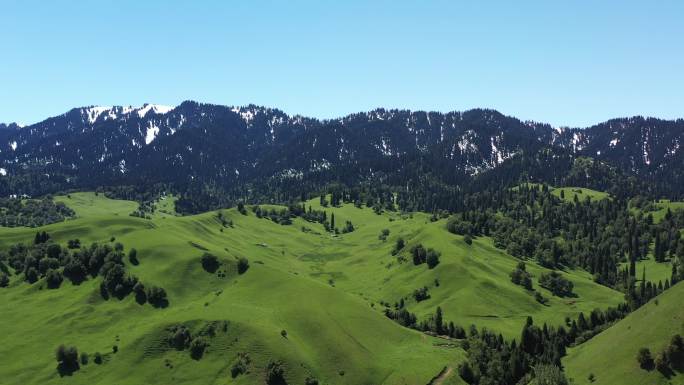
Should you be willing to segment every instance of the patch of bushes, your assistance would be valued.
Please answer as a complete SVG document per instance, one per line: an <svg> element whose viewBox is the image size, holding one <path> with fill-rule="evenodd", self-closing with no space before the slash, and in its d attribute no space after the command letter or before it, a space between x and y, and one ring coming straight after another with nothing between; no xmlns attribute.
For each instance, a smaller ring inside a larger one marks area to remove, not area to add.
<svg viewBox="0 0 684 385"><path fill-rule="evenodd" d="M251 362L251 359L247 353L242 352L237 354L237 358L235 362L231 368L231 374L232 378L236 378L239 374L240 375L248 373L248 369Z"/></svg>
<svg viewBox="0 0 684 385"><path fill-rule="evenodd" d="M548 301L548 299L544 297L543 296L539 291L535 292L535 300L539 303L545 305Z"/></svg>
<svg viewBox="0 0 684 385"><path fill-rule="evenodd" d="M197 360L201 359L208 344L207 340L203 337L199 336L191 340L189 347L191 358Z"/></svg>
<svg viewBox="0 0 684 385"><path fill-rule="evenodd" d="M57 369L61 376L68 375L80 369L79 363L79 359L77 348L73 346L68 347L64 345L60 345L56 350L56 354L55 354L58 365Z"/></svg>
<svg viewBox="0 0 684 385"><path fill-rule="evenodd" d="M169 345L177 350L183 350L189 347L192 337L190 331L185 326L181 325L176 325L171 328L170 333L168 340Z"/></svg>
<svg viewBox="0 0 684 385"><path fill-rule="evenodd" d="M201 328L191 331L189 327L183 324L174 325L166 328L166 341L168 346L179 351L188 350L192 359L199 360L204 356L212 338L216 337L217 333L221 332L225 333L228 329L228 321L213 321L203 324Z"/></svg>
<svg viewBox="0 0 684 385"><path fill-rule="evenodd" d="M553 271L547 274L541 274L539 281L539 285L551 291L555 296L563 297L574 296L573 289L574 286L572 282L566 279L559 273L555 271Z"/></svg>
<svg viewBox="0 0 684 385"><path fill-rule="evenodd" d="M63 280L63 276L61 272L58 270L49 269L46 274L46 279L47 287L50 289L55 289L59 288Z"/></svg>
<svg viewBox="0 0 684 385"><path fill-rule="evenodd" d="M411 249L411 253L414 265L419 265L423 263L427 263L429 268L431 269L438 265L439 261L440 253L435 250L431 248L425 249L422 244L416 244Z"/></svg>
<svg viewBox="0 0 684 385"><path fill-rule="evenodd" d="M651 354L650 349L646 348L641 348L638 353L637 356L637 361L642 369L648 370L652 369L654 365L654 361Z"/></svg>
<svg viewBox="0 0 684 385"><path fill-rule="evenodd" d="M396 255L397 254L405 247L405 243L404 239L400 237L400 238L397 239L396 242L395 246L391 253L392 255Z"/></svg>
<svg viewBox="0 0 684 385"><path fill-rule="evenodd" d="M54 289L61 287L65 277L77 286L89 278L103 277L100 286L100 293L105 300L114 297L122 299L136 289L136 300L143 305L149 297L149 293L140 294L143 287L138 278L126 272L123 260L125 256L123 244L117 243L113 245L92 243L89 247L81 247L80 241L71 240L66 248L52 241L50 235L43 231L35 234L33 245L17 244L10 246L7 253L0 253L0 259L5 260L10 267L24 275L24 280L32 284L44 277L47 288ZM150 303L162 307L168 305L165 290L157 288ZM129 252L129 258L132 262L137 261L135 248ZM8 269L4 262L0 260L0 270L6 274ZM0 274L0 287L4 280Z"/></svg>
<svg viewBox="0 0 684 385"><path fill-rule="evenodd" d="M215 273L216 271L219 267L219 262L217 257L211 253L205 252L201 257L201 263L204 270L210 273Z"/></svg>
<svg viewBox="0 0 684 385"><path fill-rule="evenodd" d="M8 274L7 274L4 272L0 272L0 287L5 287L9 286L9 282L10 282Z"/></svg>
<svg viewBox="0 0 684 385"><path fill-rule="evenodd" d="M168 306L168 301L166 292L163 288L155 286L151 286L147 291L147 299L150 304L154 307L159 308L164 308Z"/></svg>
<svg viewBox="0 0 684 385"><path fill-rule="evenodd" d="M429 269L432 269L438 265L440 261L439 259L440 255L440 253L432 249L428 249L426 258L426 262Z"/></svg>
<svg viewBox="0 0 684 385"><path fill-rule="evenodd" d="M68 248L71 249L77 249L81 247L81 243L79 239L70 239L72 240L68 240L67 245Z"/></svg>
<svg viewBox="0 0 684 385"><path fill-rule="evenodd" d="M647 370L651 370L654 368L668 378L672 375L674 370L682 371L684 368L684 339L678 334L672 337L669 344L653 358L649 348L641 348L637 355L637 360L641 368Z"/></svg>
<svg viewBox="0 0 684 385"><path fill-rule="evenodd" d="M249 266L249 262L247 258L245 257L240 257L238 260L237 266L238 274L242 274L246 272L248 270Z"/></svg>
<svg viewBox="0 0 684 385"><path fill-rule="evenodd" d="M313 210L310 205L307 210L304 205L291 204L286 208L280 210L270 209L271 210L263 209L259 206L253 206L252 210L258 218L266 218L271 220L275 223L283 225L292 225L292 218L299 217L309 222L315 222L323 224L327 232L328 231L334 230L334 220L328 221L326 212L322 210Z"/></svg>
<svg viewBox="0 0 684 385"><path fill-rule="evenodd" d="M137 255L137 251L135 248L131 248L131 249L128 254L128 258L129 262L133 265L139 265L139 261Z"/></svg>
<svg viewBox="0 0 684 385"><path fill-rule="evenodd" d="M519 262L515 270L510 273L511 280L514 284L523 286L528 290L532 290L532 282L531 275L526 271L526 267L524 262Z"/></svg>
<svg viewBox="0 0 684 385"><path fill-rule="evenodd" d="M31 227L37 227L53 223L60 222L75 215L73 210L61 202L54 202L51 196L43 199L30 199L26 200L21 198L0 198L0 226L7 227L16 227L20 226Z"/></svg>
<svg viewBox="0 0 684 385"><path fill-rule="evenodd" d="M270 361L266 368L266 383L269 385L280 385L285 384L284 371L283 363L280 361Z"/></svg>
<svg viewBox="0 0 684 385"><path fill-rule="evenodd" d="M429 299L430 297L428 290L428 289L425 285L424 287L417 289L413 291L412 295L417 302L421 302L421 301Z"/></svg>

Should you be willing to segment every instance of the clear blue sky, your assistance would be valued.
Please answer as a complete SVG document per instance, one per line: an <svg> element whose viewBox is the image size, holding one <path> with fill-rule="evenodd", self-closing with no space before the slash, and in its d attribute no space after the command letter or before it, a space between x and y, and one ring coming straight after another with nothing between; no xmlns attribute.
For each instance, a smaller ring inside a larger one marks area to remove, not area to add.
<svg viewBox="0 0 684 385"><path fill-rule="evenodd" d="M257 104L280 108L289 113L328 118L379 107L449 111L480 107L495 108L509 115L561 125L584 126L615 117L639 114L667 118L684 117L684 1L318 1L131 1L0 1L0 121L29 124L83 105L139 105L145 102L175 105L186 99L229 105Z"/></svg>

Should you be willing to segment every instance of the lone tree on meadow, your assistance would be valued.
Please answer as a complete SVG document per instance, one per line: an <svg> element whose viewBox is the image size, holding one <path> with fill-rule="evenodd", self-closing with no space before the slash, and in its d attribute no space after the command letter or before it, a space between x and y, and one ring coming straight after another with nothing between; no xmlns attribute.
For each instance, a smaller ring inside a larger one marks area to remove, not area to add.
<svg viewBox="0 0 684 385"><path fill-rule="evenodd" d="M277 385L286 384L284 376L284 370L283 365L281 361L270 361L266 368L266 383L269 385Z"/></svg>
<svg viewBox="0 0 684 385"><path fill-rule="evenodd" d="M217 257L214 255L210 253L204 253L201 257L201 263L203 267L207 272L212 273L216 272L219 266L219 262Z"/></svg>
<svg viewBox="0 0 684 385"><path fill-rule="evenodd" d="M67 347L64 345L60 345L56 350L56 358L58 365L57 369L60 375L69 375L75 371L79 369L79 356L76 347L71 346Z"/></svg>
<svg viewBox="0 0 684 385"><path fill-rule="evenodd" d="M140 264L139 263L139 261L137 257L137 251L135 248L131 248L128 254L128 258L131 264L136 265Z"/></svg>
<svg viewBox="0 0 684 385"><path fill-rule="evenodd" d="M653 367L654 363L650 350L647 348L641 348L638 353L637 358L637 360L639 364L642 369L651 370Z"/></svg>
<svg viewBox="0 0 684 385"><path fill-rule="evenodd" d="M429 269L432 269L438 265L440 261L439 259L440 253L432 249L428 249L427 253L426 262L428 266Z"/></svg>
<svg viewBox="0 0 684 385"><path fill-rule="evenodd" d="M147 291L147 299L150 304L155 307L162 308L167 307L168 303L166 291L162 287L151 286Z"/></svg>
<svg viewBox="0 0 684 385"><path fill-rule="evenodd" d="M248 270L249 266L249 262L247 258L245 257L240 257L238 260L237 269L239 274L243 274L244 273Z"/></svg>

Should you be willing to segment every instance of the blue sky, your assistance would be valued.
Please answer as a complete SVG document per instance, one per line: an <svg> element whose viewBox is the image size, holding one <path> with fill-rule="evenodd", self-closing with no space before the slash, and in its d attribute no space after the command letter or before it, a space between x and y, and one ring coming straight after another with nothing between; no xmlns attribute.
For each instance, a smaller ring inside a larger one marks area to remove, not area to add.
<svg viewBox="0 0 684 385"><path fill-rule="evenodd" d="M243 1L0 1L0 121L29 124L83 105L139 105L145 102L174 105L188 99L227 105L257 104L280 108L287 113L329 118L378 107L448 111L482 107L495 108L508 115L560 125L585 126L614 117L644 115L668 118L684 117L684 1Z"/></svg>

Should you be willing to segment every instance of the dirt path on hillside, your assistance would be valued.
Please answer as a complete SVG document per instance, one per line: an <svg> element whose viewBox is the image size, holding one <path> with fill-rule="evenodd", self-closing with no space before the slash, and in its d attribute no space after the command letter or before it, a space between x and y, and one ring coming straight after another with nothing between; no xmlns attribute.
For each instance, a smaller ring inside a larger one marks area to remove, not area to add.
<svg viewBox="0 0 684 385"><path fill-rule="evenodd" d="M431 380L430 385L442 385L445 380L450 376L453 370L453 368L452 367L448 367L444 370L443 370L441 374L432 381Z"/></svg>

